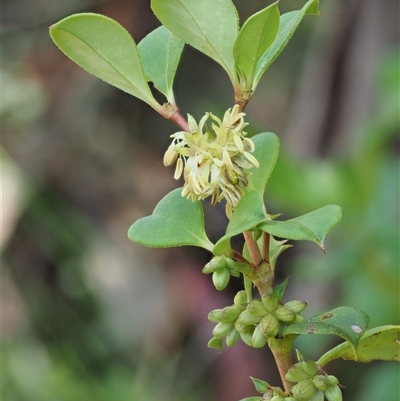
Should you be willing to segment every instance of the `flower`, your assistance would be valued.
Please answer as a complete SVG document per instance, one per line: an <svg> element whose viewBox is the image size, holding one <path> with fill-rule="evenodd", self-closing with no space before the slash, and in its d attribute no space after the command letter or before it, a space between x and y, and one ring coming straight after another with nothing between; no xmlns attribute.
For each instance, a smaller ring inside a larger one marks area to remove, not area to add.
<svg viewBox="0 0 400 401"><path fill-rule="evenodd" d="M181 131L170 136L174 139L164 155L164 165L169 166L176 162L174 178L179 179L183 173L184 183L182 195L193 201L202 200L211 195L213 205L225 198L230 209L236 207L245 192L244 189L248 183L247 177L249 174L246 170L259 166L257 159L251 154L254 150L254 145L251 139L247 138L243 128L248 125L244 121L245 113L239 111L239 106L235 105L232 109L227 109L222 120L208 111L197 125L192 115L188 115L188 123L190 132ZM208 119L212 119L211 128L206 125Z"/></svg>

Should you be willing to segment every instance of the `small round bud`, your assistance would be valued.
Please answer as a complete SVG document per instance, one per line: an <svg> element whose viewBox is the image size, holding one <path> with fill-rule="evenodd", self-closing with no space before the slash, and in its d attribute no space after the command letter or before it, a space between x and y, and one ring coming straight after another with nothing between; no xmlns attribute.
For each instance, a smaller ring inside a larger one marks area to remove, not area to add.
<svg viewBox="0 0 400 401"><path fill-rule="evenodd" d="M290 367L288 371L285 376L288 381L296 383L300 381L307 379L311 377L303 368L301 362L298 362Z"/></svg>
<svg viewBox="0 0 400 401"><path fill-rule="evenodd" d="M268 294L270 295L263 295L262 297L262 301L265 307L268 312L273 312L277 306L278 304L278 300L276 296L272 294Z"/></svg>
<svg viewBox="0 0 400 401"><path fill-rule="evenodd" d="M245 306L247 303L247 294L245 290L242 290L237 293L234 299L234 305L239 308L241 307L245 307Z"/></svg>
<svg viewBox="0 0 400 401"><path fill-rule="evenodd" d="M240 335L238 331L234 328L233 328L226 337L226 344L228 347L232 347L237 342L240 337Z"/></svg>
<svg viewBox="0 0 400 401"><path fill-rule="evenodd" d="M316 391L318 392L308 401L324 401L325 397L324 399L324 392L320 390Z"/></svg>
<svg viewBox="0 0 400 401"><path fill-rule="evenodd" d="M255 348L262 348L267 342L267 336L265 336L260 327L260 325L258 325L255 329L252 338L252 346Z"/></svg>
<svg viewBox="0 0 400 401"><path fill-rule="evenodd" d="M221 321L224 322L233 322L236 320L240 313L240 310L234 306L230 306L223 308L221 314Z"/></svg>
<svg viewBox="0 0 400 401"><path fill-rule="evenodd" d="M226 268L226 259L228 259L224 256L216 256L208 263L207 263L203 269L203 273L207 274L220 270L225 270Z"/></svg>
<svg viewBox="0 0 400 401"><path fill-rule="evenodd" d="M261 301L257 299L254 299L248 304L247 309L252 315L257 316L263 317L264 316L268 313L264 305Z"/></svg>
<svg viewBox="0 0 400 401"><path fill-rule="evenodd" d="M301 312L307 307L307 303L304 301L297 300L293 300L286 303L283 305L290 309L294 311L296 314Z"/></svg>
<svg viewBox="0 0 400 401"><path fill-rule="evenodd" d="M241 338L244 343L249 346L252 347L252 340L253 332L246 332L242 333L241 331L240 336ZM254 329L253 330L254 332Z"/></svg>
<svg viewBox="0 0 400 401"><path fill-rule="evenodd" d="M304 316L300 314L296 314L295 320L294 323L300 323L305 321L305 317Z"/></svg>
<svg viewBox="0 0 400 401"><path fill-rule="evenodd" d="M338 379L334 376L332 375L328 375L327 378L328 385L331 386L337 385L339 383Z"/></svg>
<svg viewBox="0 0 400 401"><path fill-rule="evenodd" d="M292 388L292 394L296 400L301 401L310 401L310 400L318 391L318 390L314 385L311 379L307 379L299 382Z"/></svg>
<svg viewBox="0 0 400 401"><path fill-rule="evenodd" d="M274 314L270 313L265 316L262 319L259 324L260 329L265 336L268 337L274 337L279 333L280 325L279 321L278 320Z"/></svg>
<svg viewBox="0 0 400 401"><path fill-rule="evenodd" d="M231 323L219 322L214 328L212 332L213 336L217 338L222 338L228 335L230 332L234 327L233 323Z"/></svg>
<svg viewBox="0 0 400 401"><path fill-rule="evenodd" d="M306 360L308 361L305 360L301 362L301 365L304 371L306 372L312 377L318 373L318 369L317 365L314 361Z"/></svg>
<svg viewBox="0 0 400 401"><path fill-rule="evenodd" d="M239 315L237 319L237 323L240 324L247 326L248 325L253 325L258 323L261 321L262 317L253 315L246 309Z"/></svg>
<svg viewBox="0 0 400 401"><path fill-rule="evenodd" d="M273 399L272 397L270 401L283 401L283 398L281 396L277 395L273 397Z"/></svg>
<svg viewBox="0 0 400 401"><path fill-rule="evenodd" d="M208 320L212 321L210 322L218 323L222 321L222 310L224 309L216 309L210 312L209 312L208 316Z"/></svg>
<svg viewBox="0 0 400 401"><path fill-rule="evenodd" d="M325 396L328 401L342 401L343 399L341 391L338 385L332 385L334 386L329 386L328 389L324 392Z"/></svg>
<svg viewBox="0 0 400 401"><path fill-rule="evenodd" d="M326 375L315 375L312 379L313 383L319 391L320 390L325 391L329 386L328 382L327 377Z"/></svg>
<svg viewBox="0 0 400 401"><path fill-rule="evenodd" d="M289 323L294 321L296 317L296 316L295 312L283 305L278 305L274 311L275 312L273 312L278 319L279 320L285 323Z"/></svg>
<svg viewBox="0 0 400 401"><path fill-rule="evenodd" d="M221 291L226 288L229 282L230 278L230 274L228 269L224 269L222 270L214 271L212 275L212 280L215 287L218 291Z"/></svg>

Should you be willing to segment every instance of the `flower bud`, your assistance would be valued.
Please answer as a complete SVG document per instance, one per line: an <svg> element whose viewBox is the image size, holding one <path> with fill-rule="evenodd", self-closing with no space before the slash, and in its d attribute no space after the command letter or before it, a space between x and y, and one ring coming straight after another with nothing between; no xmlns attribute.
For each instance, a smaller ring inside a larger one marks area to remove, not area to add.
<svg viewBox="0 0 400 401"><path fill-rule="evenodd" d="M208 316L208 320L212 321L210 322L218 323L222 321L222 310L224 309L216 309L210 312L209 312Z"/></svg>
<svg viewBox="0 0 400 401"><path fill-rule="evenodd" d="M264 305L261 301L257 299L254 299L248 304L247 309L252 315L257 316L263 317L264 316L268 313Z"/></svg>
<svg viewBox="0 0 400 401"><path fill-rule="evenodd" d="M303 369L303 370L309 374L309 377L312 377L317 374L318 370L317 364L313 361L309 360L303 360L302 362L301 360L301 365Z"/></svg>
<svg viewBox="0 0 400 401"><path fill-rule="evenodd" d="M313 383L319 391L320 390L325 391L329 386L327 378L327 376L323 375L315 375L312 379Z"/></svg>
<svg viewBox="0 0 400 401"><path fill-rule="evenodd" d="M339 383L338 379L334 376L332 375L328 375L327 378L328 385L331 386L337 385Z"/></svg>
<svg viewBox="0 0 400 401"><path fill-rule="evenodd" d="M292 397L286 397L282 400L285 401L297 401Z"/></svg>
<svg viewBox="0 0 400 401"><path fill-rule="evenodd" d="M211 339L210 339L207 345L210 348L214 348L221 352L223 347L222 340L222 339L214 337Z"/></svg>
<svg viewBox="0 0 400 401"><path fill-rule="evenodd" d="M273 397L272 397L270 401L283 401L283 398L281 396L277 395Z"/></svg>
<svg viewBox="0 0 400 401"><path fill-rule="evenodd" d="M320 390L316 391L318 392L308 401L324 401L325 397L324 399L324 392Z"/></svg>
<svg viewBox="0 0 400 401"><path fill-rule="evenodd" d="M253 330L252 332L248 332L240 333L240 336L243 342L247 345L251 347L252 346L252 342Z"/></svg>
<svg viewBox="0 0 400 401"><path fill-rule="evenodd" d="M225 289L229 282L230 278L230 274L228 269L224 269L222 270L214 271L212 275L212 280L215 287L218 291L223 291L221 290Z"/></svg>
<svg viewBox="0 0 400 401"><path fill-rule="evenodd" d="M226 337L226 343L228 347L232 347L237 342L240 337L240 335L238 331L234 328L233 328Z"/></svg>
<svg viewBox="0 0 400 401"><path fill-rule="evenodd" d="M247 326L247 325L251 325L259 323L261 321L262 317L253 315L246 309L239 315L237 319L237 323L240 324Z"/></svg>
<svg viewBox="0 0 400 401"><path fill-rule="evenodd" d="M234 306L230 306L223 308L221 314L221 321L224 322L233 322L236 320L240 313L240 310Z"/></svg>
<svg viewBox="0 0 400 401"><path fill-rule="evenodd" d="M285 376L287 380L294 383L307 379L311 377L304 369L303 369L301 361L291 366Z"/></svg>
<svg viewBox="0 0 400 401"><path fill-rule="evenodd" d="M298 313L302 312L307 306L307 303L304 301L297 300L293 300L286 303L283 305L290 309L297 314Z"/></svg>
<svg viewBox="0 0 400 401"><path fill-rule="evenodd" d="M338 385L332 385L334 386L329 386L327 390L324 392L325 396L328 401L341 401L343 400L341 391Z"/></svg>
<svg viewBox="0 0 400 401"><path fill-rule="evenodd" d="M276 296L272 294L268 294L270 295L263 295L262 297L262 301L265 307L268 312L273 312L277 306L278 304L278 300Z"/></svg>
<svg viewBox="0 0 400 401"><path fill-rule="evenodd" d="M224 256L216 256L208 263L204 266L203 271L204 274L209 274L213 272L226 269L226 257Z"/></svg>
<svg viewBox="0 0 400 401"><path fill-rule="evenodd" d="M252 338L252 346L255 348L262 348L267 342L267 336L265 336L260 327L260 325L257 325L255 329Z"/></svg>
<svg viewBox="0 0 400 401"><path fill-rule="evenodd" d="M274 311L275 312L273 312L278 319L279 320L285 323L289 323L294 321L296 317L296 316L295 312L283 305L278 305Z"/></svg>
<svg viewBox="0 0 400 401"><path fill-rule="evenodd" d="M212 332L213 336L217 338L222 338L228 335L230 332L234 327L233 323L231 323L219 322L214 328Z"/></svg>
<svg viewBox="0 0 400 401"><path fill-rule="evenodd" d="M247 294L245 290L242 290L237 293L234 299L234 305L239 308L242 307L244 307L247 303Z"/></svg>
<svg viewBox="0 0 400 401"><path fill-rule="evenodd" d="M304 316L300 314L296 314L295 320L294 323L300 323L305 321L305 317Z"/></svg>
<svg viewBox="0 0 400 401"><path fill-rule="evenodd" d="M310 401L310 400L318 391L318 390L314 385L311 379L307 379L299 382L293 387L291 391L294 398L298 401Z"/></svg>
<svg viewBox="0 0 400 401"><path fill-rule="evenodd" d="M259 324L260 329L265 336L268 337L274 337L279 333L280 325L279 321L278 320L274 314L270 313L265 316L262 319Z"/></svg>

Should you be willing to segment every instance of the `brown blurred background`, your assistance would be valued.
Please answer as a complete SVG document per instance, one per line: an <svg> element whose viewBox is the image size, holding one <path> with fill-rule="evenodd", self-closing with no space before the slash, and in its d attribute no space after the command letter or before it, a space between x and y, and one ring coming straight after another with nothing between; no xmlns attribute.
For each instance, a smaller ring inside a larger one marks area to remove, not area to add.
<svg viewBox="0 0 400 401"><path fill-rule="evenodd" d="M2 251L2 400L9 401L235 401L256 393L248 376L258 377L278 386L278 377L268 350L253 350L240 343L220 354L206 347L213 325L205 318L210 310L228 305L242 284L234 279L228 289L218 294L201 270L211 255L197 249L154 250L132 244L125 235L133 221L148 214L167 192L180 185L172 179L173 170L162 166L162 156L176 127L136 99L91 76L69 61L51 42L47 27L68 15L79 12L98 12L113 18L127 28L137 43L159 24L150 9L148 0L79 0L61 1L3 0L2 17ZM250 134L271 130L280 136L282 144L280 161L267 189L266 204L270 211L292 217L333 202L343 206L343 220L327 240L325 256L315 245L299 244L284 254L279 266L279 279L291 276L287 297L303 299L311 304L305 314L309 316L340 305L351 305L369 312L372 326L399 323L399 165L399 6L397 0L322 0L322 18L307 16L278 60L269 68L246 111ZM232 88L220 67L190 47L185 48L174 87L181 110L199 119L207 110L220 115L232 104ZM396 363L357 364L338 360L326 368L346 386L345 399L355 401L397 400L399 370ZM338 340L334 338L300 337L296 344L308 358L317 358ZM215 241L226 229L223 205L213 208L205 204L210 239ZM270 3L261 0L235 1L242 21ZM301 8L306 1L281 0L281 12Z"/></svg>

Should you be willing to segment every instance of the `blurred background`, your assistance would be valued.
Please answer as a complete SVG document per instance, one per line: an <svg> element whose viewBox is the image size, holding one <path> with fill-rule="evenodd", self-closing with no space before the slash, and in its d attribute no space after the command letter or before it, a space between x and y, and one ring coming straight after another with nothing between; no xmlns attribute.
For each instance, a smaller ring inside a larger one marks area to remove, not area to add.
<svg viewBox="0 0 400 401"><path fill-rule="evenodd" d="M169 191L181 185L173 180L173 169L163 167L162 156L177 128L139 101L84 72L65 57L49 39L48 26L73 13L90 11L110 16L127 28L137 42L159 25L146 0L2 0L2 55L2 279L1 283L2 393L3 401L233 401L256 394L249 375L280 384L269 350L252 350L240 343L220 354L206 347L214 325L206 320L209 310L229 305L242 283L233 279L229 288L219 294L201 270L211 255L197 249L148 249L132 243L125 236L132 222L151 213L157 202ZM343 220L327 239L325 255L314 245L298 243L283 255L278 266L278 283L290 275L286 299L305 299L310 305L304 315L310 316L340 305L351 305L369 313L372 326L399 323L399 72L398 1L394 0L322 0L323 17L307 16L277 61L267 71L246 111L250 135L269 130L279 134L282 143L279 163L267 187L266 202L269 211L290 218L333 202L343 207ZM177 100L184 115L189 112L198 120L207 110L220 115L233 103L232 87L220 66L186 46L177 75L175 87ZM361 365L340 360L327 365L328 372L337 375L343 386L346 401L398 401L399 371L396 362ZM336 338L301 336L295 343L307 358L316 358L338 342ZM220 237L226 226L223 205L212 208L206 204L206 223L211 241ZM270 3L262 0L235 1L242 21ZM281 0L281 12L301 8L306 1Z"/></svg>

